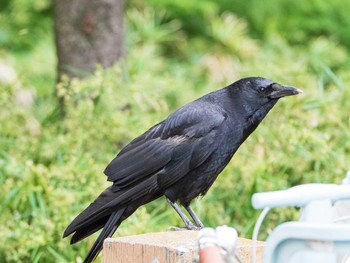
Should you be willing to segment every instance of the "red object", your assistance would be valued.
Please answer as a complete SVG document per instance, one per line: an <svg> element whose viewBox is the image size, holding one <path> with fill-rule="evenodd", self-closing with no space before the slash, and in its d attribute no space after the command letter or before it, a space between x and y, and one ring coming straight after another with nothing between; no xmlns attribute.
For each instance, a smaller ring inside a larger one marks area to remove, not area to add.
<svg viewBox="0 0 350 263"><path fill-rule="evenodd" d="M199 254L199 263L225 263L225 262L221 253L221 248L217 246L213 245L209 245L211 246L205 246L205 247L200 249Z"/></svg>

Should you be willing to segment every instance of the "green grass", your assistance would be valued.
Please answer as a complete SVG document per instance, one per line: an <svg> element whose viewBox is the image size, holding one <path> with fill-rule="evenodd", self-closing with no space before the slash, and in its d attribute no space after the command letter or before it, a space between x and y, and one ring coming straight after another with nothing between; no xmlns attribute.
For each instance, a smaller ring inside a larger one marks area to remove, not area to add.
<svg viewBox="0 0 350 263"><path fill-rule="evenodd" d="M139 12L132 10L127 14L129 26L127 62L107 70L98 69L94 75L83 81L74 80L71 90L65 90L61 84L61 93L67 98L67 116L61 120L57 111L57 102L53 95L55 78L55 60L52 35L48 33L27 53L1 53L1 59L14 67L18 76L14 84L3 84L0 90L0 181L1 185L0 200L0 258L7 262L80 262L94 241L93 237L73 246L69 246L69 240L61 238L65 228L76 215L83 209L108 185L102 170L124 145L182 105L198 97L246 76L262 76L303 89L304 95L284 99L279 102L255 132L242 146L208 193L203 199L193 202L193 206L207 227L225 224L236 227L240 236L249 237L259 212L251 208L250 199L254 192L283 189L297 184L314 182L329 183L340 183L349 166L347 157L350 153L350 122L348 110L350 106L350 92L346 85L350 80L349 52L338 44L327 38L310 39L304 46L291 46L277 36L273 42L261 42L248 36L246 23L230 14L215 16L209 21L212 42L199 38L187 39L175 22L165 25L159 22L151 10ZM121 225L116 235L126 235L165 230L171 225L181 225L181 221L162 198L141 208ZM261 239L278 223L297 218L298 211L294 208L273 210L264 224ZM25 106L16 99L20 90L30 91L34 99L34 104ZM145 24L151 16L155 24ZM164 56L170 50L172 56Z"/></svg>

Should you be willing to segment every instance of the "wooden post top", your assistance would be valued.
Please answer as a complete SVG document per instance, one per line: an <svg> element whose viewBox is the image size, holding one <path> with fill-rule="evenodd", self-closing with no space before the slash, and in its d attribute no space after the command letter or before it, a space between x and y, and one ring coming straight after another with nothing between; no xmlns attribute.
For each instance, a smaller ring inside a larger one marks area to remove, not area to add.
<svg viewBox="0 0 350 263"><path fill-rule="evenodd" d="M160 232L113 238L108 238L104 241L103 254L103 262L106 263L158 263L175 263L179 262L184 263L192 263L194 259L198 257L198 245L197 241L198 231L189 231L176 231ZM251 244L252 240L241 238L239 238L238 241L236 253L242 262L250 262ZM264 243L262 242L258 242L257 249L258 255L257 262L261 262Z"/></svg>

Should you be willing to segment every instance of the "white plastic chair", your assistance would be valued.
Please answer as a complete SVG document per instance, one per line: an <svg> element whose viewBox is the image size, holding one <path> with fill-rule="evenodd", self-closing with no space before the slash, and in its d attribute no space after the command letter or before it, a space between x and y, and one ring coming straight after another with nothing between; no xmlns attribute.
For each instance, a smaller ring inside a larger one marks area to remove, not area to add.
<svg viewBox="0 0 350 263"><path fill-rule="evenodd" d="M306 184L298 186L285 190L254 194L252 198L252 203L255 209L265 209L262 217L257 220L261 223L269 208L288 206L296 206L302 208L302 213L299 222L288 222L277 226L269 236L266 243L263 259L263 262L270 263L282 263L289 262L308 263L312 262L323 263L329 263L350 262L350 242L350 214L339 214L339 211L344 212L349 212L350 206L350 174L349 172L342 185L328 184ZM346 220L346 224L341 224Z"/></svg>

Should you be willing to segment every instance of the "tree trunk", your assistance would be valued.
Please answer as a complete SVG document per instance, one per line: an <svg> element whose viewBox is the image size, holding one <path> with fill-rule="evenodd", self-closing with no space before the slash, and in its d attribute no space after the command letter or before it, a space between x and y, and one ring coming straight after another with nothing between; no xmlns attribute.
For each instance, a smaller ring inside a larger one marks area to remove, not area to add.
<svg viewBox="0 0 350 263"><path fill-rule="evenodd" d="M77 77L81 78L94 71L97 64L107 67L111 66L124 55L124 40L123 14L124 0L54 0L54 21L56 45L58 61L58 81L63 74L69 77Z"/></svg>

